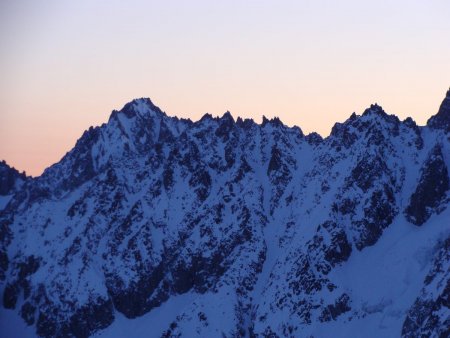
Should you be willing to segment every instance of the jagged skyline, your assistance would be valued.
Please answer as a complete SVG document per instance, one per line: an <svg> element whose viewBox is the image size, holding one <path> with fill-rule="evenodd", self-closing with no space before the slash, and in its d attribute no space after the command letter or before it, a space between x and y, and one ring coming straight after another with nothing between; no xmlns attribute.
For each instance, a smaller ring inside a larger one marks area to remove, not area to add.
<svg viewBox="0 0 450 338"><path fill-rule="evenodd" d="M375 105L335 126L328 138L305 136L299 129L286 126L276 119L264 120L261 125L249 120L233 120L230 113L216 119L209 115L196 122L168 116L148 99L136 99L111 114L107 124L87 130L64 158L36 178L27 178L0 164L0 177L5 183L0 191L0 288L3 292L3 306L0 310L0 325L5 336L47 337L64 336L89 337L214 337L218 336L283 337L374 337L448 336L450 318L447 303L449 288L449 210L450 96L448 91L437 113L421 128L411 118L402 121Z"/></svg>
<svg viewBox="0 0 450 338"><path fill-rule="evenodd" d="M219 117L228 109L234 116L249 117L261 122L262 115L272 118L278 116L286 125L297 125L307 133L315 131L324 136L328 135L334 123L345 121L352 112L360 113L371 104L378 103L389 113L403 119L410 115L420 126L436 112L443 93L448 88L450 47L445 43L450 26L448 19L449 1L389 1L372 3L356 1L334 2L329 1L229 2L109 2L107 7L100 1L48 1L44 3L25 1L2 1L0 5L0 41L3 47L0 59L0 156L19 169L37 176L47 166L58 161L87 127L102 124L112 110L137 97L150 97L170 115L197 120L207 112Z"/></svg>
<svg viewBox="0 0 450 338"><path fill-rule="evenodd" d="M298 129L302 135L307 136L311 139L327 139L333 132L337 128L344 123L351 121L355 116L359 116L361 115L354 112L344 121L336 121L333 125L330 135L323 136L316 131L306 132L299 126L289 126L277 116L268 118L264 115L262 116L261 121L256 121L251 117L234 116L230 111L226 111L223 115L215 116L209 113L206 113L198 119L193 120L188 117L186 118L167 114L159 107L152 102L151 98L138 98L126 103L122 110L126 109L126 107L138 102L143 102L147 105L148 104L163 115L172 118L185 120L190 123L198 123L205 119L221 120L222 119L230 118L239 125L240 124L244 124L248 122L252 124L254 123L262 126L266 123L273 123L285 125L294 129ZM450 87L441 103L438 111L434 114L430 115L426 121L428 123L434 119L433 123L438 127L437 125L441 124L440 119L435 117L445 115L445 118L448 119L448 106L450 106ZM43 173L35 174L21 170L8 163L5 159L1 159L2 163L25 175L36 177L40 176ZM360 114L363 114L373 108L378 109L385 114L390 115L399 120L402 120L395 114L389 114L384 111L382 106L381 106L376 103L371 105ZM116 114L120 111L114 109L110 114L108 119L101 123L95 126L91 126L85 129L85 133L89 129L100 127L102 126ZM54 163L50 163L44 170L64 159L62 158ZM409 115L404 121L411 119L416 123ZM73 148L68 148L65 153L66 154ZM82 136L81 134L77 140L79 140ZM445 108L446 113L442 113Z"/></svg>

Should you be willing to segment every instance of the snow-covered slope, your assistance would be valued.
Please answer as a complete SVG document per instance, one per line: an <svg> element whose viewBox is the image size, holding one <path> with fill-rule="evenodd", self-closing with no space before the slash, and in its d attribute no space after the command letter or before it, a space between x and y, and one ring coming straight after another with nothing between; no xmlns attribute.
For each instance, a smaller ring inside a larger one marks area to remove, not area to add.
<svg viewBox="0 0 450 338"><path fill-rule="evenodd" d="M361 115L354 114L344 123L335 125L330 136L324 139L316 134L304 135L300 129L287 127L277 118L257 124L251 120L234 119L228 111L219 119L207 114L198 122L169 117L148 99L133 100L120 111L114 111L106 124L86 131L71 151L58 163L47 169L41 177L25 180L10 194L0 215L0 291L3 296L3 308L0 312L0 336L8 337L14 332L49 337L124 337L349 337L447 336L450 325L449 299L450 294L449 251L450 231L449 189L450 137L449 91L437 115L431 118L427 126L419 127L410 117L403 122L374 104Z"/></svg>

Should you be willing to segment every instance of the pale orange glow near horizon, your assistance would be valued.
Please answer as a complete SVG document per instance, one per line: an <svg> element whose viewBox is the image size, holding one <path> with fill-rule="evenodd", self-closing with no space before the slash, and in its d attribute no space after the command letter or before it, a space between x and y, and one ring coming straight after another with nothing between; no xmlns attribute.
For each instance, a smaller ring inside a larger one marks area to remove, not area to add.
<svg viewBox="0 0 450 338"><path fill-rule="evenodd" d="M187 2L179 1L55 1L6 0L0 3L0 72L0 159L28 174L39 175L45 168L61 159L87 128L106 122L112 110L121 108L133 98L148 97L169 115L197 120L207 112L220 116L228 109L234 117L252 118L259 122L262 116L272 117L277 116L288 126L298 125L305 133L315 131L326 137L335 122L344 122L353 111L360 115L371 103L378 103L389 113L403 119L410 116L421 126L436 112L450 84L450 46L448 42L450 2L442 0L418 1L381 1L370 3L358 1L236 1L220 2L198 1Z"/></svg>

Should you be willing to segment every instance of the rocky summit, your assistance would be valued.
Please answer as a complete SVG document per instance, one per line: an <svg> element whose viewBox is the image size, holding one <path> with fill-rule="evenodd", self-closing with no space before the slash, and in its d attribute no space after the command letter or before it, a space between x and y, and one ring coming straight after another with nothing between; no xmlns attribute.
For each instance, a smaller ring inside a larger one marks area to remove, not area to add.
<svg viewBox="0 0 450 338"><path fill-rule="evenodd" d="M125 105L121 111L113 111L107 123L86 131L72 150L38 177L27 177L2 162L0 172L0 337L401 337L448 337L450 333L450 197L449 189L450 141L450 91L437 114L424 126L419 126L410 118L402 121L375 105L334 126L330 136L304 135L299 127L288 127L278 119L265 119L259 124L250 119L235 118L228 112L218 118L207 114L198 122L168 116L148 99L137 99Z"/></svg>

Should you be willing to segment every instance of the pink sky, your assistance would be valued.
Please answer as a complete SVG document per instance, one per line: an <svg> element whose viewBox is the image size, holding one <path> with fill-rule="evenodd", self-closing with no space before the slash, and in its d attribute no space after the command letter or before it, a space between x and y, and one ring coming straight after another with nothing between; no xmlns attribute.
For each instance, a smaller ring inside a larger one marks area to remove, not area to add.
<svg viewBox="0 0 450 338"><path fill-rule="evenodd" d="M360 113L372 103L377 102L388 112L403 118L410 116L423 125L430 116L436 113L450 83L450 0L400 1L220 1L67 1L3 0L0 4L0 143L0 158L19 169L38 176L44 168L58 161L75 143L86 128L106 122L112 109L118 109L135 97L149 97L168 114L197 120L206 112L219 116L229 109L234 116L251 117L260 122L262 114L268 117L279 116L286 125L299 125L305 133L316 131L324 136L328 135L333 124L347 119L353 111Z"/></svg>

